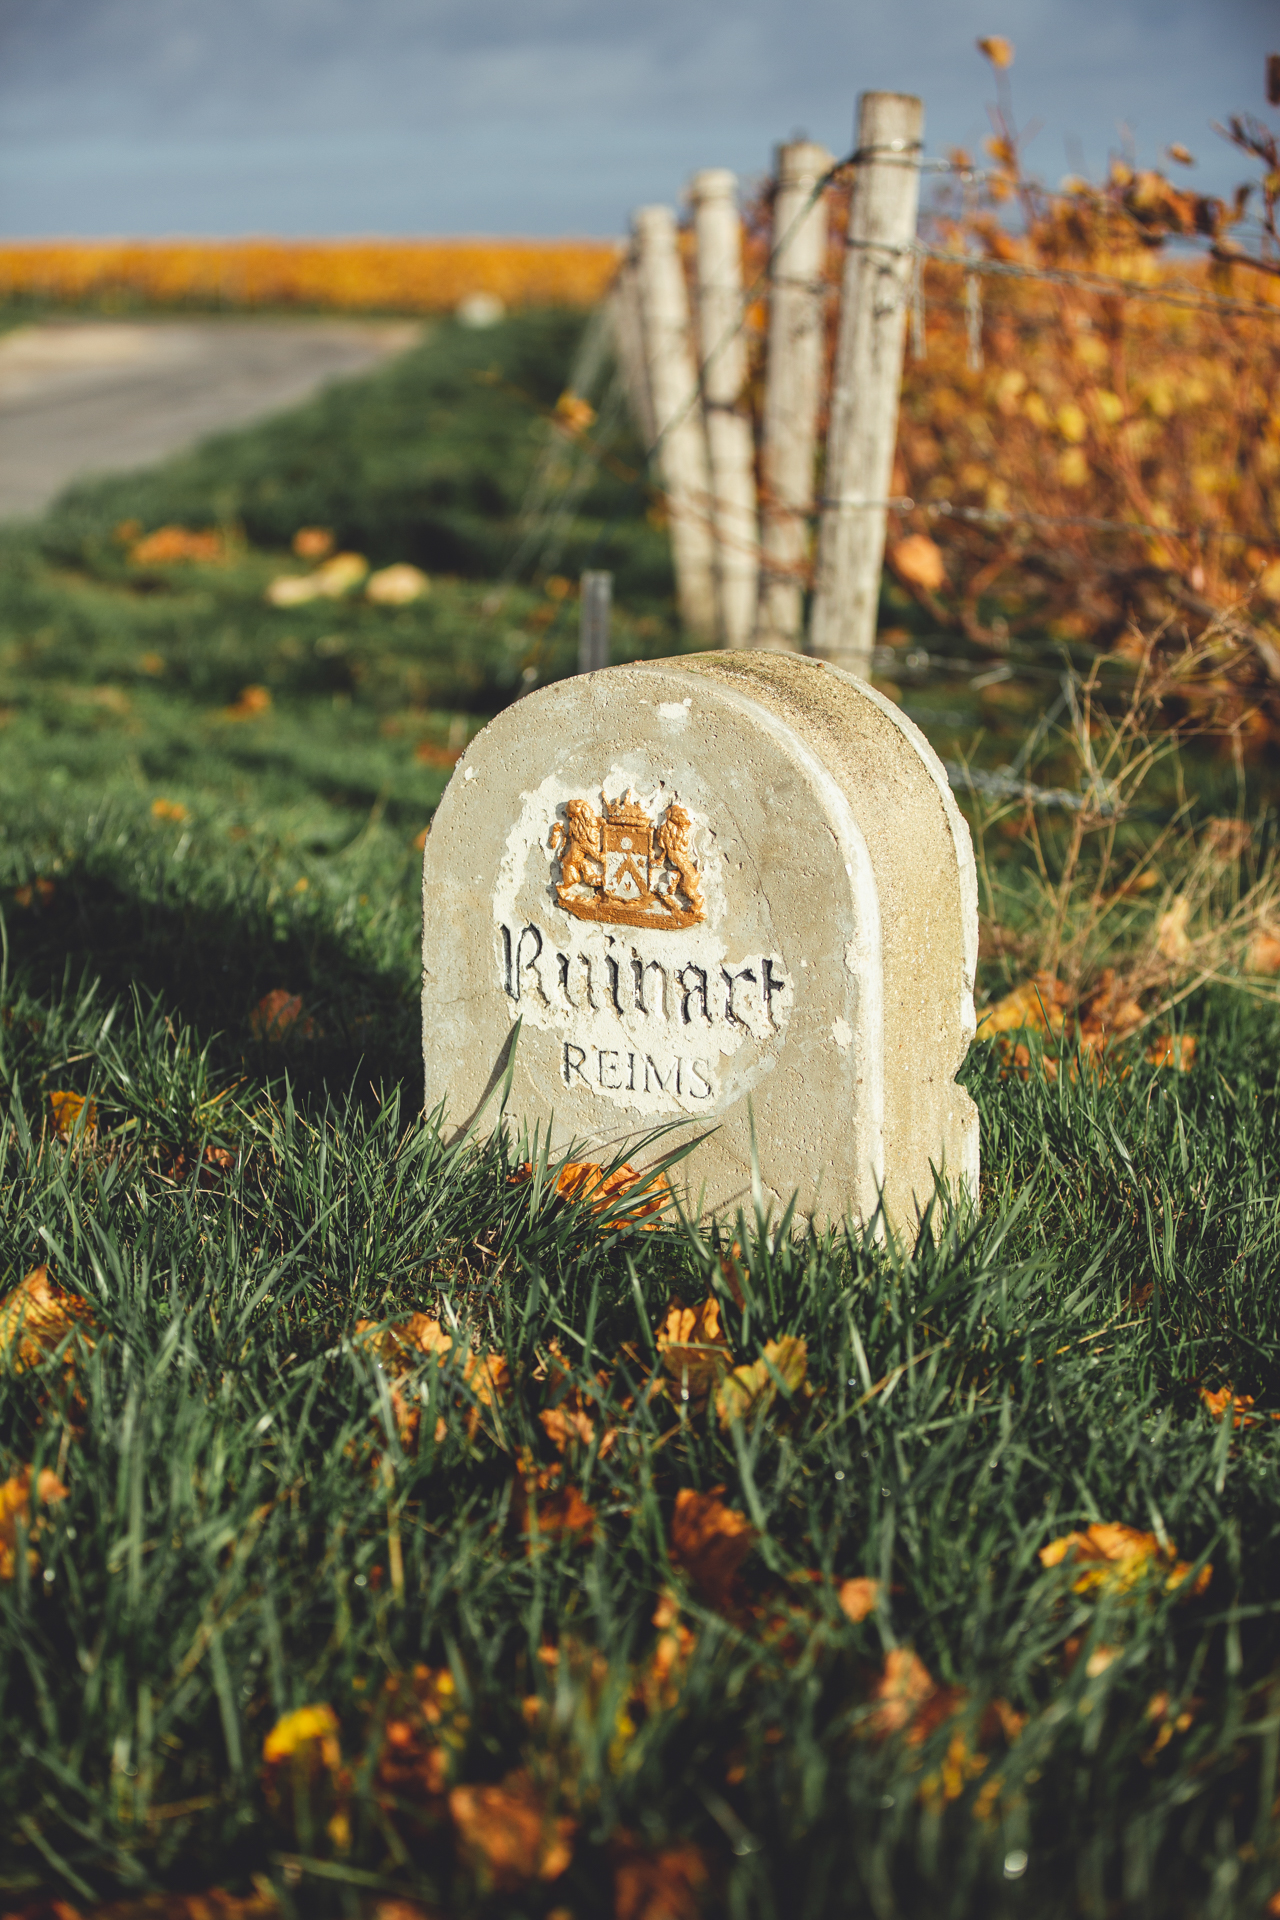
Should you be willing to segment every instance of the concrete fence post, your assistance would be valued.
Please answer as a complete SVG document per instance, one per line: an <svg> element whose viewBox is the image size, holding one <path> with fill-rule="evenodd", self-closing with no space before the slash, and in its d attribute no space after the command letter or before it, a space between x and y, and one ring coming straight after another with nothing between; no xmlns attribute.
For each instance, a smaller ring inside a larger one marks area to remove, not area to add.
<svg viewBox="0 0 1280 1920"><path fill-rule="evenodd" d="M640 209L634 216L639 292L660 473L667 501L679 613L684 625L698 637L714 645L717 633L710 485L702 405L691 341L687 292L678 249L675 217L670 207L653 206Z"/></svg>
<svg viewBox="0 0 1280 1920"><path fill-rule="evenodd" d="M587 570L581 574L580 592L579 673L587 673L601 670L609 665L610 651L610 626L613 576L611 572Z"/></svg>
<svg viewBox="0 0 1280 1920"><path fill-rule="evenodd" d="M758 534L752 422L743 407L748 362L743 331L742 236L734 173L720 168L701 170L690 183L696 251L697 304L702 386L713 500L712 510L720 632L725 646L739 648L749 645L755 627L758 575Z"/></svg>
<svg viewBox="0 0 1280 1920"><path fill-rule="evenodd" d="M813 190L831 165L831 155L818 144L800 140L779 148L773 223L769 324L761 458L761 584L755 645L774 650L798 650L803 632L804 569L810 545L810 517L813 511L817 424L823 371L825 287L822 278L829 226L825 198Z"/></svg>
<svg viewBox="0 0 1280 1920"><path fill-rule="evenodd" d="M868 93L861 96L858 127L858 161L851 206L828 437L825 487L811 628L812 652L864 678L870 674L886 528L885 502L891 480L918 204L923 111L920 99L900 94Z"/></svg>
<svg viewBox="0 0 1280 1920"><path fill-rule="evenodd" d="M628 256L621 264L609 297L609 310L615 353L635 428L647 451L656 439L653 404L645 355L638 282L638 269L634 256Z"/></svg>

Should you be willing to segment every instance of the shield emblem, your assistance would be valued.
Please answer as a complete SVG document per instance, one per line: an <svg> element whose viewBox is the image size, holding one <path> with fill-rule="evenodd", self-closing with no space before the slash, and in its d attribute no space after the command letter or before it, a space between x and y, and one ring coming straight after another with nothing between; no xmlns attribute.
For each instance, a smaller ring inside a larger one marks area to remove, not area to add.
<svg viewBox="0 0 1280 1920"><path fill-rule="evenodd" d="M603 833L604 895L619 901L636 902L649 895L653 830L651 824L605 821Z"/></svg>

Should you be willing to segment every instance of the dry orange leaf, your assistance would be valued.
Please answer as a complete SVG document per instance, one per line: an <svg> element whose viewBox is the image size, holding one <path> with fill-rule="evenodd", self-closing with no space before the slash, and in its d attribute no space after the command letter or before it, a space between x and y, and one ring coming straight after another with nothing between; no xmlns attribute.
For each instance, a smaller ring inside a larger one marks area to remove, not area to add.
<svg viewBox="0 0 1280 1920"><path fill-rule="evenodd" d="M709 1604L721 1611L732 1610L733 1587L738 1571L755 1542L757 1532L745 1516L727 1507L715 1492L703 1494L684 1488L677 1493L671 1529L671 1555Z"/></svg>
<svg viewBox="0 0 1280 1920"><path fill-rule="evenodd" d="M1112 967L1102 970L1094 989L1080 1010L1079 1040L1082 1046L1091 1051L1101 1052L1109 1045L1127 1038L1142 1025L1145 1017L1140 1004L1132 998L1126 983Z"/></svg>
<svg viewBox="0 0 1280 1920"><path fill-rule="evenodd" d="M1256 1416L1250 1411L1256 1405L1253 1395L1236 1395L1229 1385L1213 1392L1201 1387L1200 1397L1203 1404L1214 1420L1220 1423L1230 1414L1232 1427L1238 1428L1255 1426L1261 1416ZM1280 1417L1272 1413L1272 1420Z"/></svg>
<svg viewBox="0 0 1280 1920"><path fill-rule="evenodd" d="M581 436L596 420L596 410L582 397L570 391L565 391L559 397L554 410L556 422L574 436Z"/></svg>
<svg viewBox="0 0 1280 1920"><path fill-rule="evenodd" d="M454 1787L447 1803L463 1848L483 1881L496 1890L513 1891L533 1880L548 1882L558 1878L570 1865L575 1824L568 1816L549 1817L536 1785L525 1771L516 1771L500 1784Z"/></svg>
<svg viewBox="0 0 1280 1920"><path fill-rule="evenodd" d="M16 904L27 909L34 905L45 905L53 898L56 890L55 883L40 875L32 881L16 888L13 896Z"/></svg>
<svg viewBox="0 0 1280 1920"><path fill-rule="evenodd" d="M96 1128L97 1120L96 1101L71 1091L52 1091L49 1096L56 1130L60 1139L69 1140L74 1134L83 1137Z"/></svg>
<svg viewBox="0 0 1280 1920"><path fill-rule="evenodd" d="M74 1327L79 1326L87 1339L94 1326L92 1310L81 1297L64 1291L51 1281L45 1265L29 1271L24 1278L0 1303L0 1358L18 1373L39 1366L57 1351Z"/></svg>
<svg viewBox="0 0 1280 1920"><path fill-rule="evenodd" d="M543 1410L538 1415L540 1424L559 1452L565 1452L571 1442L575 1441L588 1448L594 1437L594 1422L581 1408L563 1405Z"/></svg>
<svg viewBox="0 0 1280 1920"><path fill-rule="evenodd" d="M328 528L314 527L300 527L293 536L292 550L300 558L312 561L322 560L331 552L334 544L334 535Z"/></svg>
<svg viewBox="0 0 1280 1920"><path fill-rule="evenodd" d="M190 817L188 809L182 804L158 796L151 804L150 813L154 819L176 823L183 823Z"/></svg>
<svg viewBox="0 0 1280 1920"><path fill-rule="evenodd" d="M804 1383L807 1370L807 1343L801 1338L785 1335L781 1340L765 1343L760 1360L733 1370L721 1384L716 1395L716 1408L721 1427L729 1429L735 1419L745 1422L771 1406L777 1395L779 1377L792 1397L799 1392Z"/></svg>
<svg viewBox="0 0 1280 1920"><path fill-rule="evenodd" d="M649 1217L660 1213L673 1198L664 1174L646 1174L625 1163L608 1172L599 1164L569 1161L561 1167L556 1178L556 1191L559 1197L569 1200L585 1199L596 1212L611 1209L620 1198L634 1192L636 1199L611 1224L636 1224L649 1231L663 1223ZM532 1178L533 1163L524 1163L511 1178L521 1183Z"/></svg>
<svg viewBox="0 0 1280 1920"><path fill-rule="evenodd" d="M1155 1036L1145 1052L1145 1060L1155 1067L1171 1067L1180 1072L1189 1072L1194 1065L1198 1044L1197 1037L1189 1034L1175 1035L1166 1033Z"/></svg>
<svg viewBox="0 0 1280 1920"><path fill-rule="evenodd" d="M699 1848L690 1841L651 1853L640 1848L632 1836L623 1829L613 1837L615 1920L698 1920L703 1911L702 1891L709 1880L708 1866Z"/></svg>
<svg viewBox="0 0 1280 1920"><path fill-rule="evenodd" d="M1061 1033L1065 1024L1065 1011L1070 1002L1070 990L1052 975L1042 973L1021 984L984 1011L977 1023L976 1038L984 1038L1025 1028L1046 1033Z"/></svg>
<svg viewBox="0 0 1280 1920"><path fill-rule="evenodd" d="M463 1376L479 1403L487 1407L510 1398L512 1390L510 1371L506 1359L502 1355L490 1353L483 1354L473 1353L468 1356L463 1369Z"/></svg>
<svg viewBox="0 0 1280 1920"><path fill-rule="evenodd" d="M226 557L226 544L222 535L215 529L192 531L177 525L168 525L158 529L134 543L129 555L130 562L137 565L155 565L179 563L217 563Z"/></svg>
<svg viewBox="0 0 1280 1920"><path fill-rule="evenodd" d="M1262 929L1255 934L1247 948L1244 965L1247 972L1259 975L1273 976L1280 973L1280 935L1268 929Z"/></svg>
<svg viewBox="0 0 1280 1920"><path fill-rule="evenodd" d="M1014 56L1013 44L1004 36L994 35L981 37L977 41L977 47L997 70L1005 70L1012 64Z"/></svg>
<svg viewBox="0 0 1280 1920"><path fill-rule="evenodd" d="M308 1040L316 1036L314 1022L305 1012L302 997L282 989L275 989L265 994L250 1015L250 1026L255 1038L270 1044L280 1044L296 1038Z"/></svg>
<svg viewBox="0 0 1280 1920"><path fill-rule="evenodd" d="M1176 1560L1176 1548L1163 1549L1154 1533L1142 1532L1121 1523L1102 1522L1058 1538L1040 1550L1041 1564L1049 1569L1069 1558L1080 1570L1073 1584L1073 1591L1083 1595L1098 1591L1126 1592L1152 1576L1162 1576L1166 1590L1182 1585L1191 1571L1189 1563ZM1209 1585L1213 1568L1207 1564L1197 1575L1188 1593L1198 1595Z"/></svg>
<svg viewBox="0 0 1280 1920"><path fill-rule="evenodd" d="M439 1365L443 1366L454 1341L437 1318L416 1311L406 1319L385 1326L368 1319L357 1320L354 1331L355 1340L372 1350L388 1369L400 1373L406 1372L422 1358L436 1357Z"/></svg>
<svg viewBox="0 0 1280 1920"><path fill-rule="evenodd" d="M682 1399L698 1403L704 1402L729 1367L733 1355L719 1324L720 1303L713 1295L696 1308L687 1308L678 1298L672 1301L657 1332L656 1341L660 1364L678 1385Z"/></svg>
<svg viewBox="0 0 1280 1920"><path fill-rule="evenodd" d="M923 1709L940 1693L950 1693L945 1689L939 1689L924 1664L910 1648L896 1647L888 1652L880 1675L872 1691L872 1697L878 1703L868 1723L871 1733L881 1738L907 1729L909 1738L916 1734L914 1744L924 1737L924 1732L915 1734ZM926 1732L938 1721L932 1718Z"/></svg>
<svg viewBox="0 0 1280 1920"><path fill-rule="evenodd" d="M383 1732L383 1745L377 1765L377 1785L392 1792L398 1800L423 1801L441 1796L447 1791L450 1770L463 1743L458 1736L466 1724L466 1716L460 1716L457 1686L450 1671L418 1664L410 1676L390 1674L383 1683L392 1703Z"/></svg>
<svg viewBox="0 0 1280 1920"><path fill-rule="evenodd" d="M39 1515L32 1514L32 1469L25 1465L19 1473L0 1484L0 1580L12 1580L17 1566L19 1524L25 1527L29 1537L38 1535L42 1524ZM35 1495L38 1505L47 1507L68 1497L68 1490L50 1469L42 1469L36 1477ZM28 1564L33 1570L38 1562L34 1550L28 1548Z"/></svg>
<svg viewBox="0 0 1280 1920"><path fill-rule="evenodd" d="M868 1617L877 1608L881 1587L880 1581L860 1576L845 1580L840 1586L837 1597L841 1608L851 1621L857 1623Z"/></svg>
<svg viewBox="0 0 1280 1920"><path fill-rule="evenodd" d="M946 585L947 577L944 558L941 550L935 542L923 534L913 534L893 544L890 549L890 561L896 573L906 582L936 593Z"/></svg>
<svg viewBox="0 0 1280 1920"><path fill-rule="evenodd" d="M272 697L269 689L261 685L250 685L243 688L235 703L223 709L223 718L236 721L247 720L259 717L272 708Z"/></svg>

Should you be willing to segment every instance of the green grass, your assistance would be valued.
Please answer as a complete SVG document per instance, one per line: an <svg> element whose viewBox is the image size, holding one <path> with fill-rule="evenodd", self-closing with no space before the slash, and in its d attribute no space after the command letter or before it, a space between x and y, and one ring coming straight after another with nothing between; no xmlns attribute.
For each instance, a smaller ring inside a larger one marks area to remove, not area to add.
<svg viewBox="0 0 1280 1920"><path fill-rule="evenodd" d="M1190 1075L1154 1071L1002 1078L994 1051L977 1049L964 1073L983 1114L984 1208L910 1248L798 1239L755 1220L643 1233L512 1175L528 1149L503 1137L450 1149L419 1111L416 835L445 779L411 750L493 710L527 663L475 639L487 584L459 577L403 616L351 603L279 614L260 600L274 558L261 529L238 564L138 591L109 537L116 518L207 520L145 475L51 520L8 546L0 606L0 1099L0 1293L41 1262L91 1307L96 1328L44 1368L0 1374L0 1474L51 1467L69 1488L0 1587L0 1912L221 1886L270 1889L285 1915L370 1913L395 1890L436 1914L613 1916L646 1860L695 1847L705 1912L736 1916L1258 1915L1279 1884L1280 1622L1280 1021L1230 994L1199 995L1184 1014L1201 1045ZM807 1379L755 1417L725 1424L660 1363L653 1341L671 1301L711 1296L738 1364L788 1335L806 1343ZM572 1821L572 1858L558 1877L499 1885L469 1853L450 1789L500 1783L522 1769L544 1814ZM1070 1566L1042 1567L1045 1543L1097 1520L1157 1533L1210 1582L1076 1595ZM677 1498L714 1492L755 1531L732 1582L672 1552ZM921 1740L880 1732L875 1687L892 1650L909 1648L953 1697ZM262 1771L262 1741L286 1712L324 1702L339 1718L342 1762ZM453 1347L397 1379L354 1330L420 1311L452 1327ZM254 1037L251 1010L273 988L301 994L313 1028L278 1047ZM243 502L295 424L199 463L244 462ZM96 1133L58 1139L49 1094L73 1089L96 1102ZM1257 1425L1215 1424L1199 1394L1228 1384L1257 1401ZM470 1349L503 1357L512 1392L484 1404ZM247 682L272 686L270 714L238 723L221 712ZM876 1579L880 1604L855 1624L837 1603L842 1581ZM569 1406L591 1423L561 1456L541 1416ZM591 1531L556 1531L568 1487L594 1511ZM529 418L494 386L489 401L517 442ZM660 601L636 652L670 645ZM721 1264L732 1237L743 1245L739 1302ZM533 582L509 590L509 608L548 604ZM157 796L186 806L187 820L153 818ZM664 1689L653 1664L684 1633Z"/></svg>

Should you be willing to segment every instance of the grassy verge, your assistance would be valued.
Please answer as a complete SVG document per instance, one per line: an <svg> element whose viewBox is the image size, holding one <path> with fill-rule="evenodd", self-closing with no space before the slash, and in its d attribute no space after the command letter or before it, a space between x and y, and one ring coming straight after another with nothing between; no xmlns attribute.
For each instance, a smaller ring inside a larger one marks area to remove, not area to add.
<svg viewBox="0 0 1280 1920"><path fill-rule="evenodd" d="M1274 1008L1207 985L1181 1007L1200 1048L1187 1074L1149 1066L1141 1046L1074 1057L1058 1033L1054 1076L980 1045L965 1071L983 1115L984 1210L899 1249L860 1236L798 1242L757 1220L643 1231L620 1199L569 1191L509 1138L450 1149L417 1108L417 838L443 785L450 740L520 684L491 668L475 634L492 582L439 580L419 607L267 608L261 590L281 561L264 530L225 568L130 571L110 533L119 518L251 521L247 506L198 512L146 476L67 507L9 549L0 613L0 1098L0 1295L43 1268L0 1329L0 1912L266 1915L504 1916L1261 1914L1278 1888L1280 1504L1280 1028ZM1085 900L1108 901L1144 862L1129 841L1089 866ZM1044 835L1024 891L1028 922L1043 914L1066 856ZM505 589L512 615L558 605L533 581ZM670 645L658 599L651 633L626 628L637 653ZM262 428L256 474L299 429ZM267 685L272 704L232 718L245 684ZM1195 899L1210 920L1227 881L1210 876ZM1104 959L1095 909L1075 943ZM503 400L512 445L529 421Z"/></svg>
<svg viewBox="0 0 1280 1920"><path fill-rule="evenodd" d="M434 1127L363 1089L300 1101L282 1081L218 1072L202 1039L156 1003L114 1009L92 990L32 996L11 978L4 999L6 1281L38 1262L86 1305L89 1323L56 1323L40 1358L13 1347L0 1401L5 1472L53 1472L67 1496L20 1515L1 1601L6 1895L103 1898L157 1886L267 1888L285 1911L314 1912L381 1888L447 1912L620 1912L631 1880L666 1886L676 1912L824 1913L878 1902L887 1912L1198 1912L1226 1880L1225 1911L1257 1911L1280 1877L1274 1842L1277 1528L1277 1037L1272 1017L1206 1007L1195 1073L1000 1079L993 1058L973 1062L989 1176L984 1216L896 1253L862 1241L797 1245L739 1221L740 1255L693 1231L637 1232L516 1173L520 1149L444 1150ZM1136 1529L1129 1560L1041 1564L1044 1547L1101 1521ZM1226 1387L1254 1402L1234 1430L1201 1394ZM93 1101L59 1138L64 1090Z"/></svg>

